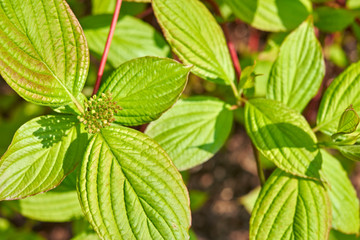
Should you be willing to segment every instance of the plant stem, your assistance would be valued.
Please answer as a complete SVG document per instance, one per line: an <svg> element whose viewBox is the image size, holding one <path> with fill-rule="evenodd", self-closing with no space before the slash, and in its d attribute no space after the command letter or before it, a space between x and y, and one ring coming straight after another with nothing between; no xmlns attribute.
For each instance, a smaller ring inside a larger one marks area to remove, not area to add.
<svg viewBox="0 0 360 240"><path fill-rule="evenodd" d="M152 7L150 7L148 8L142 12L136 15L136 18L142 19L151 14L153 11Z"/></svg>
<svg viewBox="0 0 360 240"><path fill-rule="evenodd" d="M256 160L257 170L258 175L260 182L261 186L264 186L265 182L266 182L263 170L261 164L259 156L259 152L258 151L254 145L255 144L251 143L252 145L253 150L255 159Z"/></svg>
<svg viewBox="0 0 360 240"><path fill-rule="evenodd" d="M106 63L107 58L110 48L111 43L115 30L116 25L120 12L122 1L123 0L117 0L116 7L114 12L112 21L110 29L107 40L102 57L99 68L96 81L92 95L95 95L97 92L100 86L102 75L103 77L104 70Z"/></svg>

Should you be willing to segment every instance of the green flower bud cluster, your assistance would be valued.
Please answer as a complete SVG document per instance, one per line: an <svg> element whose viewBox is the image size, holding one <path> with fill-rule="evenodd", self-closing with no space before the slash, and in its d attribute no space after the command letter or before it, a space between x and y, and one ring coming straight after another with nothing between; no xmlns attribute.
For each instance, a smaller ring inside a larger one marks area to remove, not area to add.
<svg viewBox="0 0 360 240"><path fill-rule="evenodd" d="M111 123L115 121L114 115L121 109L113 99L111 93L102 93L100 97L95 95L85 102L85 113L78 117L79 121L85 125L85 129L90 133L95 133L100 132L100 129L110 125Z"/></svg>

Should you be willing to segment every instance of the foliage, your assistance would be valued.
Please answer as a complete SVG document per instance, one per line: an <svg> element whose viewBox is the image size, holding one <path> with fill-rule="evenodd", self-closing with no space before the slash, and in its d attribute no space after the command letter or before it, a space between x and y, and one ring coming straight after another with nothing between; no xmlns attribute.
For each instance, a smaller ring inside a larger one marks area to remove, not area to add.
<svg viewBox="0 0 360 240"><path fill-rule="evenodd" d="M104 80L98 90L91 97L88 90L94 83L94 60L90 61L90 53L99 60L102 55L115 2L92 0L92 15L77 19L65 0L1 0L0 7L0 74L10 87L33 107L39 105L49 107L32 114L14 114L12 129L18 128L10 145L0 159L0 200L10 200L1 204L37 221L60 222L73 221L74 239L197 239L191 229L191 212L201 208L208 198L207 194L200 191L188 191L180 172L199 166L214 156L225 144L235 124L242 123L254 146L259 176L262 186L240 200L251 213L249 239L309 239L313 240L334 239L358 239L360 222L358 198L339 157L332 155L334 149L347 158L356 161L360 160L360 132L358 128L360 107L360 62L352 63L319 95L324 84L326 60L345 67L349 62L340 45L335 42L330 46L321 38L352 26L356 35L359 3L349 0L346 7L334 2L302 0L241 0L202 1L196 0L136 0L124 4L122 14L115 29ZM265 50L239 60L228 30L228 22L237 18L245 22L250 28L270 32ZM204 79L204 85L217 90L195 96L181 97L191 75L190 79ZM7 238L42 239L36 235L25 231L16 233L9 222L0 218L0 233ZM150 5L164 36L152 25L134 16ZM314 127L306 113L314 106L309 102L323 94ZM262 172L263 161L271 162L275 169L266 181ZM0 118L0 129L9 127ZM6 148L0 140L0 153ZM17 101L9 98L5 102ZM239 63L244 67L241 73Z"/></svg>

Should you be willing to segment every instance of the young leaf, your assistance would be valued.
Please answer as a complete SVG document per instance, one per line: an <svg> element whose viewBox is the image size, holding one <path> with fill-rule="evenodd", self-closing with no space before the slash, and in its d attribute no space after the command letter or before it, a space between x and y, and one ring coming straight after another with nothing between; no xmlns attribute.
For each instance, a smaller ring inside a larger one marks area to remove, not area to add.
<svg viewBox="0 0 360 240"><path fill-rule="evenodd" d="M117 22L108 57L108 62L115 68L119 67L120 64L131 59L146 56L151 56L168 57L170 53L170 49L162 35L155 30L152 26L134 17L128 16L124 16ZM81 24L84 30L89 46L91 52L97 57L101 59L109 30L112 17L112 15L101 15L97 16L90 16L82 19Z"/></svg>
<svg viewBox="0 0 360 240"><path fill-rule="evenodd" d="M239 202L244 206L246 210L250 213L252 212L256 201L260 193L261 189L261 187L257 187L247 194L246 195L239 198Z"/></svg>
<svg viewBox="0 0 360 240"><path fill-rule="evenodd" d="M290 175L277 168L269 178L262 189L254 207L250 221L250 240L266 240L281 239L285 240L296 239L321 240L328 238L331 225L331 209L329 200L325 189L321 184L312 180L299 178Z"/></svg>
<svg viewBox="0 0 360 240"><path fill-rule="evenodd" d="M321 47L315 35L313 26L311 20L307 20L289 35L285 39L281 46L279 55L272 68L270 75L267 92L267 97L284 103L288 106L301 112L312 98L316 95L320 86L325 73L325 66Z"/></svg>
<svg viewBox="0 0 360 240"><path fill-rule="evenodd" d="M247 102L245 109L245 125L248 133L254 144L260 152L282 170L297 176L315 178L319 179L319 171L321 167L321 156L318 148L316 145L316 137L304 117L297 112L276 101L265 99L254 99Z"/></svg>
<svg viewBox="0 0 360 240"><path fill-rule="evenodd" d="M265 31L275 32L282 31L287 31L297 27L300 23L304 21L312 10L311 2L308 0L261 0L257 1L253 0L225 0L225 2L229 4L235 15L245 22L258 29Z"/></svg>
<svg viewBox="0 0 360 240"><path fill-rule="evenodd" d="M78 198L76 188L76 178L79 171L75 171L65 178L65 180L58 187L48 192L40 194L16 201L10 201L6 203L12 207L26 217L40 221L51 222L66 222L83 216L82 210Z"/></svg>
<svg viewBox="0 0 360 240"><path fill-rule="evenodd" d="M351 104L343 113L340 118L340 120L338 126L337 133L335 134L347 134L352 133L357 130L356 129L360 121L359 117L355 110L353 108Z"/></svg>
<svg viewBox="0 0 360 240"><path fill-rule="evenodd" d="M116 5L116 0L91 0L92 12L93 15L106 14L111 14L114 12ZM139 13L144 10L146 6L145 3L147 2L151 2L151 0L126 0L122 2L120 15L124 14L133 13ZM136 10L132 10L131 8L135 9L136 7ZM136 14L132 14L130 15L134 15Z"/></svg>
<svg viewBox="0 0 360 240"><path fill-rule="evenodd" d="M357 197L356 192L353 186L348 177L346 172L338 160L324 150L321 150L323 162L322 166L324 177L329 183L328 193L331 201L332 207L332 227L335 229L348 234L355 234L359 233L360 220L359 215L359 201Z"/></svg>
<svg viewBox="0 0 360 240"><path fill-rule="evenodd" d="M0 4L0 73L10 86L20 95L28 101L42 105L55 106L66 105L72 101L76 101L76 97L80 94L84 85L88 71L89 59L87 44L81 28L76 18L64 0L48 0L44 1L30 0L3 0Z"/></svg>
<svg viewBox="0 0 360 240"><path fill-rule="evenodd" d="M187 239L190 220L189 197L181 176L167 155L158 144L145 135L135 130L116 125L102 129L101 133L94 135L89 144L82 165L78 185L78 193L85 215L95 230L102 239Z"/></svg>
<svg viewBox="0 0 360 240"><path fill-rule="evenodd" d="M349 67L332 82L325 92L323 97L319 108L319 112L317 118L317 125L316 129L318 129L330 135L336 133L338 125L340 118L344 111L348 106L352 104L353 108L358 112L360 105L360 62L358 62L353 64Z"/></svg>
<svg viewBox="0 0 360 240"><path fill-rule="evenodd" d="M0 200L10 200L23 198L53 189L73 170L82 158L88 139L87 135L81 127L75 116L65 115L50 115L36 118L26 123L18 129L9 148L0 160Z"/></svg>
<svg viewBox="0 0 360 240"><path fill-rule="evenodd" d="M243 69L241 75L238 87L238 92L241 93L243 89L245 93L246 90L253 89L254 89L255 85L255 79L258 75L257 76L254 72L256 64L257 63L253 64L255 65L249 66Z"/></svg>
<svg viewBox="0 0 360 240"><path fill-rule="evenodd" d="M115 117L116 121L123 125L133 126L147 123L158 118L162 113L168 109L177 101L185 86L190 68L172 60L152 57L144 57L129 61L121 65L101 86L98 94L111 92L114 99L122 109Z"/></svg>
<svg viewBox="0 0 360 240"><path fill-rule="evenodd" d="M152 122L147 128L146 133L162 146L169 155L177 168L181 170L189 169L206 161L212 157L224 144L229 134L232 127L233 117L233 113L227 108L225 103L215 98L205 97L192 97L187 99L178 101L174 106L156 121Z"/></svg>
<svg viewBox="0 0 360 240"><path fill-rule="evenodd" d="M334 8L326 6L321 6L323 7L319 7L314 10L315 20L315 26L319 28L319 30L326 32L335 32L344 30L347 27L353 22L356 16L357 15L347 9L341 8Z"/></svg>
<svg viewBox="0 0 360 240"><path fill-rule="evenodd" d="M184 63L194 65L192 72L206 79L220 84L233 85L235 78L234 70L223 32L212 15L204 5L198 0L153 0L152 3L155 15L164 32L165 36L170 44L174 52Z"/></svg>

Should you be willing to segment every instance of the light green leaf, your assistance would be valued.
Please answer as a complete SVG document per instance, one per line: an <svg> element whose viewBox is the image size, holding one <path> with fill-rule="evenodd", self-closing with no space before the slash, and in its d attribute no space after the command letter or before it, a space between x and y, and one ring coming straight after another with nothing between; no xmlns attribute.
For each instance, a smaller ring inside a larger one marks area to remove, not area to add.
<svg viewBox="0 0 360 240"><path fill-rule="evenodd" d="M264 99L254 99L247 102L245 109L245 125L248 133L254 144L260 152L282 170L297 176L308 178L314 178L319 179L319 171L321 167L321 156L318 148L316 145L316 137L304 117L298 112L287 107L281 103L276 101Z"/></svg>
<svg viewBox="0 0 360 240"><path fill-rule="evenodd" d="M235 77L233 66L227 46L223 32L212 15L204 5L198 0L153 0L152 3L155 15L164 32L165 36L172 48L174 52L184 63L194 65L192 72L208 80L221 84L234 85Z"/></svg>
<svg viewBox="0 0 360 240"><path fill-rule="evenodd" d="M359 201L357 197L356 192L345 171L339 161L331 155L324 150L321 150L323 162L322 166L324 177L330 185L327 190L331 201L332 207L332 227L337 230L341 231L348 234L355 234L359 232L360 221L359 214Z"/></svg>
<svg viewBox="0 0 360 240"><path fill-rule="evenodd" d="M92 0L91 3L92 9L92 13L93 15L104 14L113 14L116 6L116 0ZM122 2L121 8L120 15L125 14L131 13L132 16L133 14L132 13L139 13L144 10L145 6L144 2L149 2L152 0L126 0ZM139 3L143 3L144 4L139 4Z"/></svg>
<svg viewBox="0 0 360 240"><path fill-rule="evenodd" d="M250 240L272 240L276 239L289 240L296 239L319 240L324 240L328 238L331 225L331 209L329 200L325 188L318 182L311 180L294 177L278 169L269 178L262 189L254 207L250 221Z"/></svg>
<svg viewBox="0 0 360 240"><path fill-rule="evenodd" d="M353 107L357 113L359 113L360 107L360 62L358 62L353 64L349 67L341 74L335 79L327 89L324 94L319 108L319 112L317 118L317 123L316 130L320 130L325 133L331 135L337 132L338 123L343 112L351 103Z"/></svg>
<svg viewBox="0 0 360 240"><path fill-rule="evenodd" d="M257 187L247 194L246 195L239 198L239 202L243 205L248 212L251 213L254 207L256 201L260 193L261 189L261 187Z"/></svg>
<svg viewBox="0 0 360 240"><path fill-rule="evenodd" d="M40 221L51 222L66 222L83 216L82 210L78 198L76 188L76 178L78 174L78 171L74 171L68 176L65 179L58 187L48 192L40 194L16 201L9 201L8 204L23 215L29 218Z"/></svg>
<svg viewBox="0 0 360 240"><path fill-rule="evenodd" d="M227 108L226 103L215 98L205 97L192 97L187 99L178 101L174 106L156 121L152 122L147 128L146 133L161 145L168 154L178 169L183 170L191 168L200 164L208 160L222 147L230 133L232 127L233 117L233 113Z"/></svg>
<svg viewBox="0 0 360 240"><path fill-rule="evenodd" d="M102 239L187 239L190 220L189 198L187 191L180 174L172 163L170 159L157 143L145 135L135 130L116 125L102 129L101 133L94 135L89 144L82 165L78 184L79 196L85 215L95 230Z"/></svg>
<svg viewBox="0 0 360 240"><path fill-rule="evenodd" d="M315 22L315 26L319 28L319 30L326 32L335 32L344 30L347 27L353 22L356 16L354 13L346 9L340 8L334 8L326 6L321 6L323 7L319 7L314 10Z"/></svg>
<svg viewBox="0 0 360 240"><path fill-rule="evenodd" d="M76 18L64 0L48 0L44 1L30 0L3 0L0 4L0 73L10 86L20 95L28 101L43 105L54 106L65 105L74 100L81 92L87 76L89 61L89 57L87 45L83 32Z"/></svg>
<svg viewBox="0 0 360 240"><path fill-rule="evenodd" d="M351 105L343 112L343 113L340 118L339 124L338 126L337 133L351 133L355 131L358 125L360 120L358 115Z"/></svg>
<svg viewBox="0 0 360 240"><path fill-rule="evenodd" d="M114 99L122 109L115 117L116 121L123 125L128 125L132 126L144 124L156 119L165 111L171 107L177 100L185 87L190 68L170 59L166 59L151 57L145 57L129 61L121 65L101 86L98 94L111 92Z"/></svg>
<svg viewBox="0 0 360 240"><path fill-rule="evenodd" d="M75 116L65 115L50 115L36 118L28 122L18 129L14 136L12 143L7 151L0 160L0 200L10 200L23 198L53 189L75 168L82 158L88 138Z"/></svg>
<svg viewBox="0 0 360 240"><path fill-rule="evenodd" d="M350 9L359 9L360 7L360 0L347 0L346 3L347 8Z"/></svg>
<svg viewBox="0 0 360 240"><path fill-rule="evenodd" d="M275 32L282 31L287 31L296 28L300 23L304 21L312 10L312 6L311 1L307 0L240 0L225 0L231 7L236 16L245 22L258 29L265 31Z"/></svg>
<svg viewBox="0 0 360 240"><path fill-rule="evenodd" d="M146 56L151 56L168 57L170 53L170 48L163 37L150 25L134 17L128 16L124 16L117 22L108 57L108 61L112 67L116 68L121 64L131 59ZM89 46L91 52L99 59L101 59L112 19L112 15L100 15L98 16L90 16L82 19L81 24L84 30Z"/></svg>
<svg viewBox="0 0 360 240"><path fill-rule="evenodd" d="M325 66L321 47L315 35L313 26L311 20L307 20L295 30L287 36L280 49L279 55L272 68L268 85L267 94L268 98L280 101L284 103L288 106L301 112L312 98L316 95L320 86L325 73Z"/></svg>

